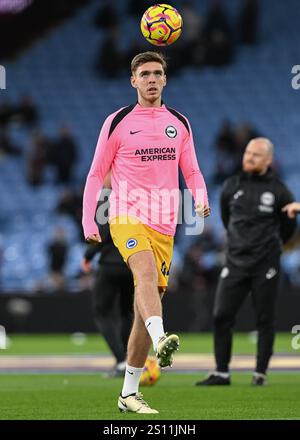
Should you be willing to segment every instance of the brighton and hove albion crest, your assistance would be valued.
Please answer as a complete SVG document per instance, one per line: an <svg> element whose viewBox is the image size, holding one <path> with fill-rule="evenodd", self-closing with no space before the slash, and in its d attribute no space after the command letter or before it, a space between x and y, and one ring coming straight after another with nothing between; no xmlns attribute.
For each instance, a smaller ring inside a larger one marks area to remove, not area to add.
<svg viewBox="0 0 300 440"><path fill-rule="evenodd" d="M166 127L165 131L166 135L170 138L175 138L177 135L177 131L175 127L170 125Z"/></svg>
<svg viewBox="0 0 300 440"><path fill-rule="evenodd" d="M264 192L261 196L260 200L263 205L270 206L274 205L275 199L275 197L273 193L269 192Z"/></svg>
<svg viewBox="0 0 300 440"><path fill-rule="evenodd" d="M130 239L128 239L126 243L126 247L129 249L131 249L137 246L137 242L138 243L136 239L132 238Z"/></svg>

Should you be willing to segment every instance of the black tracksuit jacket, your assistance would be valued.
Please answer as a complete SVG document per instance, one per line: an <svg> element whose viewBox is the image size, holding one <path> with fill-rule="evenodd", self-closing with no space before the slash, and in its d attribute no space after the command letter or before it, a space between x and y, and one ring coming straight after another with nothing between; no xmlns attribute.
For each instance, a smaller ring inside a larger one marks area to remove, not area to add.
<svg viewBox="0 0 300 440"><path fill-rule="evenodd" d="M294 233L296 228L296 220L288 218L287 214L281 211L282 207L295 200L293 196L287 187L273 173L270 168L264 175L249 174L242 171L231 177L225 181L221 195L221 215L224 226L227 231L227 239L226 258L227 262L239 267L250 268L275 255L281 253L282 245L288 241Z"/></svg>

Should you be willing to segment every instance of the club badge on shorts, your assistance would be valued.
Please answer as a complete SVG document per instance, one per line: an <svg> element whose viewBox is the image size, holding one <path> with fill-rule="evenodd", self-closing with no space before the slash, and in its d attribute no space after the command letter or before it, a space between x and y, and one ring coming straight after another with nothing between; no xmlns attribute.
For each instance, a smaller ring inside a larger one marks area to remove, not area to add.
<svg viewBox="0 0 300 440"><path fill-rule="evenodd" d="M138 242L137 241L136 239L132 238L130 239L128 239L126 243L126 247L129 249L132 249L136 247Z"/></svg>

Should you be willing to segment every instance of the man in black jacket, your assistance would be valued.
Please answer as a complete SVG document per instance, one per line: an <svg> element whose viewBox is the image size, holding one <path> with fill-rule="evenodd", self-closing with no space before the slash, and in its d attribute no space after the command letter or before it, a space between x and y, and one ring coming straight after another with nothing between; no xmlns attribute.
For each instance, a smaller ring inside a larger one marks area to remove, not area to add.
<svg viewBox="0 0 300 440"><path fill-rule="evenodd" d="M101 221L96 214L97 223L100 227L102 242L96 245L89 245L84 255L81 266L85 273L91 272L91 261L96 254L100 253L99 264L95 279L93 290L93 306L95 322L98 328L111 350L116 360L116 364L110 376L120 377L124 375L126 363L127 344L132 325L133 313L133 301L134 287L132 274L114 244L111 237L108 222ZM100 212L110 193L111 189L103 189L101 197L101 202L98 203L97 212Z"/></svg>
<svg viewBox="0 0 300 440"><path fill-rule="evenodd" d="M256 368L252 381L252 385L264 385L266 381L266 373L269 361L273 352L275 311L275 306L278 288L280 265L280 257L282 245L290 239L296 229L296 220L288 217L282 208L293 200L293 196L284 184L272 173L271 166L273 155L273 146L267 138L255 138L247 145L243 158L243 171L231 177L225 181L221 197L221 213L223 224L227 231L226 263L220 275L214 306L214 350L216 362L216 370L204 380L196 383L196 385L230 385L229 363L231 358L232 332L237 312L250 291L256 315L256 322L258 333Z"/></svg>

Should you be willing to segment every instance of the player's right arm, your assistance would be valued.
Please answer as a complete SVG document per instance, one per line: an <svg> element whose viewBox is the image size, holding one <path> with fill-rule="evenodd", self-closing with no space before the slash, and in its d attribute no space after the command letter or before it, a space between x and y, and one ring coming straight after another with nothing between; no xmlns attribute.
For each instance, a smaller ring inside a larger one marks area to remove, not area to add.
<svg viewBox="0 0 300 440"><path fill-rule="evenodd" d="M105 121L100 132L92 164L87 177L83 197L83 212L82 223L85 237L88 242L95 243L101 241L99 234L97 225L95 221L95 216L96 208L99 197L99 193L103 186L104 180L110 169L116 153L118 145L116 140L115 133L109 134L111 123L115 115L116 114L111 114Z"/></svg>

